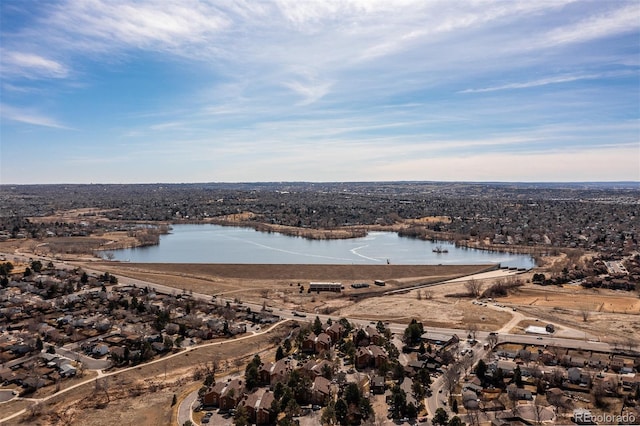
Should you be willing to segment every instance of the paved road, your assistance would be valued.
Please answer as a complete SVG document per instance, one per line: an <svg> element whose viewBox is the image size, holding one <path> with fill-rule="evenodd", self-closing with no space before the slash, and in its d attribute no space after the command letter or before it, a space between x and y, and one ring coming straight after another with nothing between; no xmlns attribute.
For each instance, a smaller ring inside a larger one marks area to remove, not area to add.
<svg viewBox="0 0 640 426"><path fill-rule="evenodd" d="M508 342L538 345L560 346L570 348L607 352L611 350L608 344L601 342L554 337L551 335L545 336L510 334L503 332L509 330L522 319L527 318L520 314L513 313L515 317L499 330L498 343L504 343ZM272 307L272 313L280 318L306 322L311 322L317 315L323 323L329 318L335 321L340 318L335 316L310 313L296 312ZM174 288L118 275L120 285L135 285L142 288L147 287L166 294L178 294L181 290ZM443 386L442 376L434 381L432 386L433 396L426 401L428 410L431 416L438 407L442 405L442 400L446 400L445 390L440 395L439 391ZM426 335L441 336L436 338L444 340L455 334L463 340L469 331L463 329L449 328L425 327ZM400 334L404 332L407 324L386 323L386 325L393 333ZM480 346L474 352L474 363L486 355L485 350ZM196 293L189 293L193 298L205 301L212 301L212 296ZM357 326L365 326L371 322L367 320L357 319L348 319ZM476 332L476 339L481 342L487 339L489 332ZM249 303L244 303L245 306L257 311L262 310L262 305ZM84 269L88 272L101 274L105 271L86 267ZM218 298L218 302L225 303L234 300ZM241 338L249 338L256 334L263 334L264 330ZM127 369L107 374L109 375L120 373ZM163 361L168 357L164 357L153 362ZM187 349L192 351L198 345ZM19 413L6 419L17 417ZM459 278L455 281L463 280L466 278ZM205 346L210 344L200 345Z"/></svg>
<svg viewBox="0 0 640 426"><path fill-rule="evenodd" d="M268 333L284 322L282 321L279 322L254 334L249 334L232 339L207 343L190 347L182 351L153 360L144 364L140 364L130 367L103 374L99 374L100 377L116 376L125 372L138 369L144 366L166 361L174 357L181 356L186 353L199 348L214 346L218 346L242 340L248 340L258 335ZM46 397L37 399L28 399L36 403L42 403L58 396L78 387L94 382L96 378L91 378L75 384L58 392ZM4 418L0 419L0 425L1 425L8 421L16 418L26 413L28 408L26 408Z"/></svg>
<svg viewBox="0 0 640 426"><path fill-rule="evenodd" d="M198 395L198 391L196 390L191 393L185 398L181 401L178 410L177 421L179 426L182 426L186 421L190 420L193 422L192 412L192 408L193 404L197 399Z"/></svg>

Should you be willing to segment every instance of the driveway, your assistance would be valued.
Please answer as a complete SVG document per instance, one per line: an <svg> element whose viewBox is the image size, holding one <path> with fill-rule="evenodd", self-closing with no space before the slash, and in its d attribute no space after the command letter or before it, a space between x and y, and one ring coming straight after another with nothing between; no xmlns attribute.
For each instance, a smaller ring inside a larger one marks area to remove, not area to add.
<svg viewBox="0 0 640 426"><path fill-rule="evenodd" d="M107 359L95 359L87 356L78 352L67 349L60 347L55 348L56 353L72 360L81 361L85 369L92 370L101 370L109 368L111 365L111 361Z"/></svg>

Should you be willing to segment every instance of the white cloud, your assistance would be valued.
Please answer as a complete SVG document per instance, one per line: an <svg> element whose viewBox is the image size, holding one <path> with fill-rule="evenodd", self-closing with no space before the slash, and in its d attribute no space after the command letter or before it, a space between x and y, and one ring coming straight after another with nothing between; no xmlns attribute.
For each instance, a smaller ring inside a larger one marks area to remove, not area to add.
<svg viewBox="0 0 640 426"><path fill-rule="evenodd" d="M196 44L201 47L217 33L229 25L228 19L211 4L193 0L174 2L159 1L155 0L143 2L89 0L87 1L72 1L60 5L46 21L51 28L74 46L97 47L101 49L117 48L119 44L132 48L157 49L161 50L178 48Z"/></svg>
<svg viewBox="0 0 640 426"><path fill-rule="evenodd" d="M14 51L2 51L2 73L4 77L10 76L12 77L35 78L66 78L69 74L69 70L65 65L59 62L33 53Z"/></svg>
<svg viewBox="0 0 640 426"><path fill-rule="evenodd" d="M475 89L468 89L458 92L461 93L480 93L498 91L503 90L520 89L543 86L553 84L558 84L584 80L589 80L613 77L632 74L628 72L623 73L619 72L613 72L611 73L585 74L571 75L563 75L550 77L529 81L517 83L511 83L497 86Z"/></svg>
<svg viewBox="0 0 640 426"><path fill-rule="evenodd" d="M0 104L0 117L12 121L33 125L59 129L74 130L60 123L56 119L43 115L40 113L35 111L17 108L4 104Z"/></svg>
<svg viewBox="0 0 640 426"><path fill-rule="evenodd" d="M304 98L298 105L308 105L317 101L323 97L330 91L331 83L326 82L322 83L313 81L304 82L298 81L290 81L283 84Z"/></svg>
<svg viewBox="0 0 640 426"><path fill-rule="evenodd" d="M574 43L579 43L595 39L608 37L637 30L640 29L640 4L636 1L622 7L595 16L591 16L581 20L576 24L559 27L549 32L538 41L533 41L532 46L550 46Z"/></svg>

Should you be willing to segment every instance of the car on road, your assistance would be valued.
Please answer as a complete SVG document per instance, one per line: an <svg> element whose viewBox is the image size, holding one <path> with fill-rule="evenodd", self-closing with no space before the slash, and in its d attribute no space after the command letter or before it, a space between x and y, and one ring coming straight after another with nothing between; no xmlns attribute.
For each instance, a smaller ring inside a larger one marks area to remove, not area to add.
<svg viewBox="0 0 640 426"><path fill-rule="evenodd" d="M296 316L297 317L306 317L306 314L300 313L296 311L292 311L292 315Z"/></svg>
<svg viewBox="0 0 640 426"><path fill-rule="evenodd" d="M539 340L542 340L542 337L538 337L535 339Z"/></svg>

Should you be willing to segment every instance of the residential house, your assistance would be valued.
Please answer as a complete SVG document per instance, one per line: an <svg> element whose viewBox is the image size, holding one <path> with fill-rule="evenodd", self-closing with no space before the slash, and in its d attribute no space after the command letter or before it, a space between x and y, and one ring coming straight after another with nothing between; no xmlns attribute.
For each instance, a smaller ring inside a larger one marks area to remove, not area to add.
<svg viewBox="0 0 640 426"><path fill-rule="evenodd" d="M314 380L310 390L311 396L311 401L313 404L324 405L328 402L331 396L331 382L327 379L321 376L317 376Z"/></svg>
<svg viewBox="0 0 640 426"><path fill-rule="evenodd" d="M468 410L475 410L479 409L479 401L478 396L475 392L468 390L466 390L462 392L462 400L464 407Z"/></svg>
<svg viewBox="0 0 640 426"><path fill-rule="evenodd" d="M618 372L624 367L624 359L620 357L615 357L615 356L611 358L610 363L610 367L613 371Z"/></svg>
<svg viewBox="0 0 640 426"><path fill-rule="evenodd" d="M202 400L204 405L218 407L222 409L228 409L235 408L239 401L243 399L244 393L244 382L240 379L235 379L227 382L221 382L217 383L204 394Z"/></svg>
<svg viewBox="0 0 640 426"><path fill-rule="evenodd" d="M572 367L567 370L568 378L571 383L576 384L589 385L591 381L591 378L589 373L585 371L581 368L576 367Z"/></svg>
<svg viewBox="0 0 640 426"><path fill-rule="evenodd" d="M525 389L519 388L514 384L512 384L507 387L507 393L510 398L518 400L533 400L533 397L531 391Z"/></svg>
<svg viewBox="0 0 640 426"><path fill-rule="evenodd" d="M95 345L93 349L92 350L92 354L99 357L103 356L109 353L109 346L103 343L98 343L100 344Z"/></svg>
<svg viewBox="0 0 640 426"><path fill-rule="evenodd" d="M333 322L325 331L330 337L333 344L337 343L343 337L345 332L345 328L338 322Z"/></svg>
<svg viewBox="0 0 640 426"><path fill-rule="evenodd" d="M317 336L312 333L302 342L302 351L308 353L321 353L329 350L331 346L331 337L326 333L321 333Z"/></svg>
<svg viewBox="0 0 640 426"><path fill-rule="evenodd" d="M359 347L356 352L355 360L356 368L365 368L371 366L377 368L381 366L387 359L387 355L385 351L380 347L376 345L372 345L365 347Z"/></svg>
<svg viewBox="0 0 640 426"><path fill-rule="evenodd" d="M221 391L219 398L219 404L221 409L228 409L235 408L240 400L243 398L244 392L244 382L240 379L235 379L229 382L228 382L226 387Z"/></svg>
<svg viewBox="0 0 640 426"><path fill-rule="evenodd" d="M261 382L273 386L279 382L284 382L287 380L290 373L294 368L293 361L288 358L283 358L274 363L270 362L264 363L260 366L258 373Z"/></svg>
<svg viewBox="0 0 640 426"><path fill-rule="evenodd" d="M271 407L273 402L275 398L272 392L267 391L261 398L257 407L255 420L257 425L270 424L272 415Z"/></svg>
<svg viewBox="0 0 640 426"><path fill-rule="evenodd" d="M633 391L640 387L640 377L636 374L630 374L626 375L622 375L622 385L624 390L629 391Z"/></svg>
<svg viewBox="0 0 640 426"><path fill-rule="evenodd" d="M315 359L311 359L305 363L302 368L301 371L302 374L312 380L319 376L324 376L325 371L333 371L333 366L330 361L325 360L317 361Z"/></svg>
<svg viewBox="0 0 640 426"><path fill-rule="evenodd" d="M385 390L385 380L383 376L373 376L371 379L371 383L370 387L372 392L375 394L384 394Z"/></svg>

